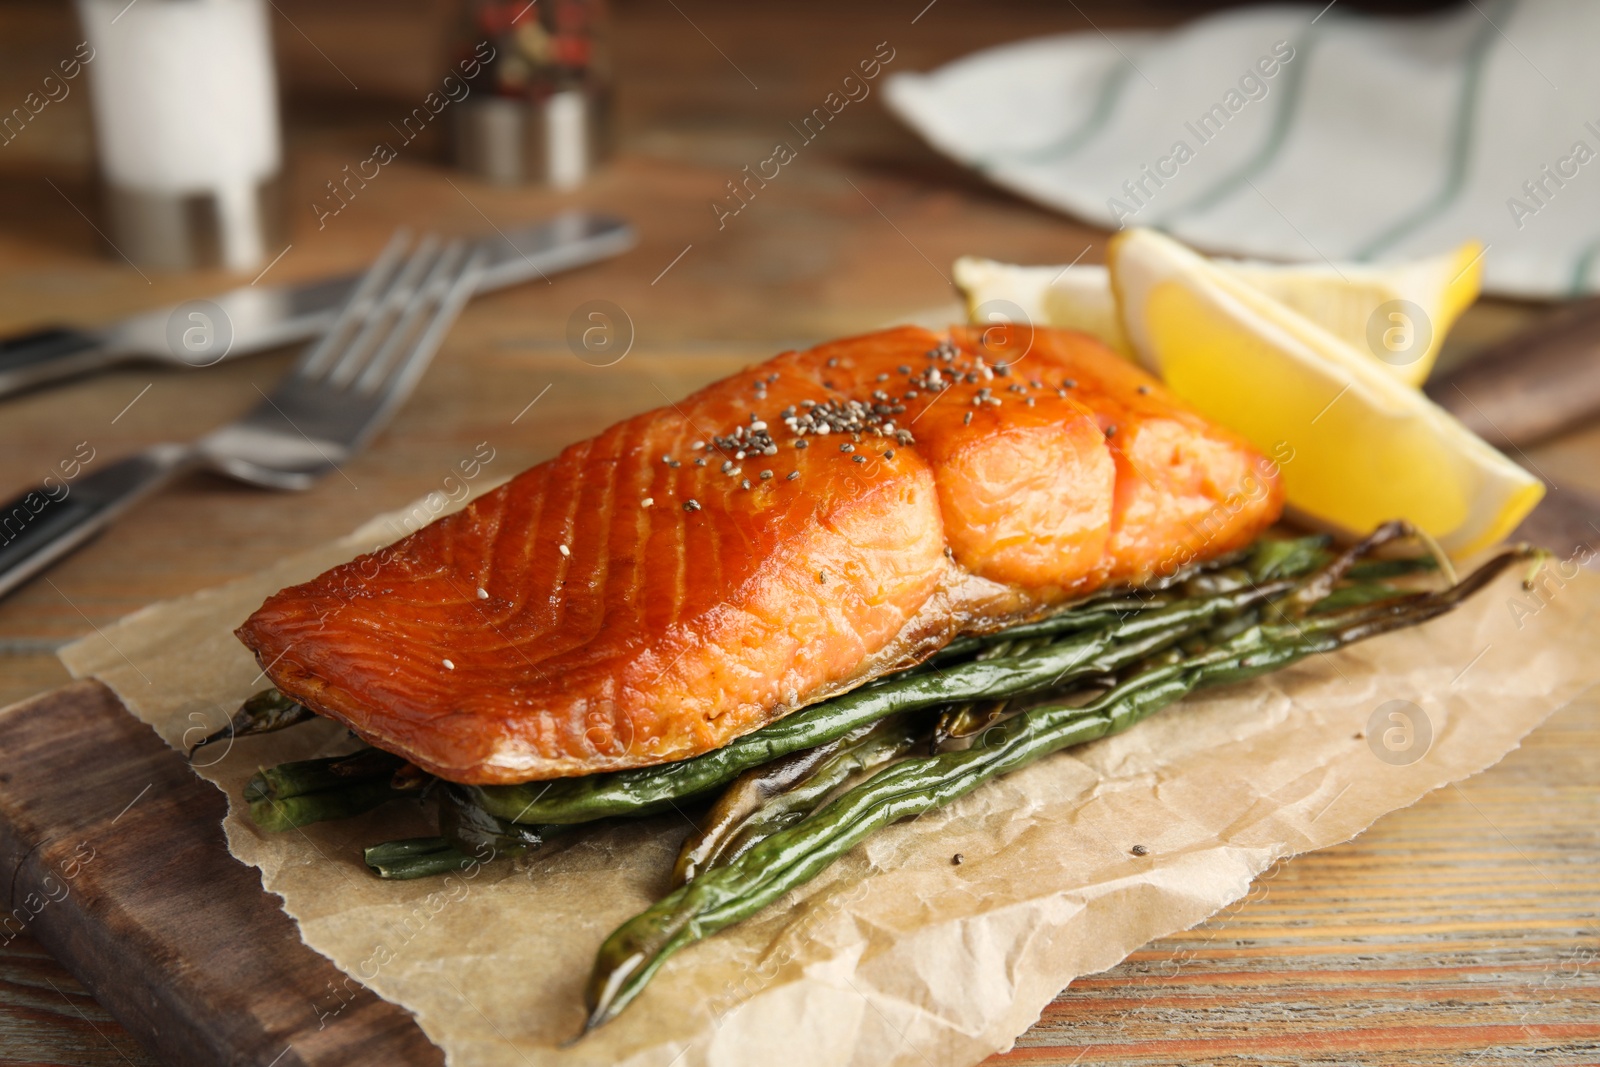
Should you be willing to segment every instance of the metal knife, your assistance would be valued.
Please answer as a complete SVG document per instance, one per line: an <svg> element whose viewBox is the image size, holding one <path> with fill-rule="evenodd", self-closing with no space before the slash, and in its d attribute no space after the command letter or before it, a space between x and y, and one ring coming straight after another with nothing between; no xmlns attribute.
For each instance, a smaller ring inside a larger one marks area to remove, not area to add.
<svg viewBox="0 0 1600 1067"><path fill-rule="evenodd" d="M1600 298L1593 298L1562 307L1483 351L1465 365L1428 382L1427 394L1481 437L1528 465L1533 464L1523 450L1600 415ZM1546 497L1510 537L1547 547L1566 559L1600 566L1600 499L1575 487L1550 485Z"/></svg>
<svg viewBox="0 0 1600 1067"><path fill-rule="evenodd" d="M174 315L186 306L181 304L152 310L99 329L52 327L0 340L0 397L129 360L151 359L180 365L206 365L311 338L326 328L360 276L351 275L281 287L246 286L206 298L220 310L232 336L222 356L209 356L198 364L173 337L182 337L182 322L174 333ZM476 294L495 290L614 256L632 247L637 238L632 226L617 218L574 210L536 224L499 232L481 239L487 260Z"/></svg>

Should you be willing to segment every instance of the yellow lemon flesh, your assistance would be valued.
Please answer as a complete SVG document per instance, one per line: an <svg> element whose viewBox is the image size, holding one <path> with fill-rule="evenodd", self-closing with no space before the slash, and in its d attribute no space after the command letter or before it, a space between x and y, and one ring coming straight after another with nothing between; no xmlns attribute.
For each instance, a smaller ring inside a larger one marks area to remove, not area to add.
<svg viewBox="0 0 1600 1067"><path fill-rule="evenodd" d="M1481 281L1482 245L1469 241L1450 254L1398 265L1281 265L1242 260L1212 259L1215 268L1243 281L1323 327L1360 352L1370 353L1397 380L1418 386L1427 378L1447 331L1478 294ZM1134 355L1121 323L1105 266L1019 266L976 257L963 257L955 263L955 280L966 300L969 318L976 323L1019 317L1040 325L1073 329L1092 334L1127 357Z"/></svg>
<svg viewBox="0 0 1600 1067"><path fill-rule="evenodd" d="M1108 252L1111 281L1128 341L1142 363L1208 417L1242 434L1264 453L1278 457L1289 503L1307 519L1354 535L1390 518L1406 518L1434 536L1452 555L1466 555L1502 540L1540 500L1543 484L1473 434L1366 353L1232 273L1152 230L1129 230L1114 237Z"/></svg>
<svg viewBox="0 0 1600 1067"><path fill-rule="evenodd" d="M1418 387L1427 379L1445 335L1466 308L1472 304L1480 291L1483 249L1481 243L1470 240L1451 253L1398 265L1302 265L1291 267L1247 261L1217 260L1215 265L1328 330L1360 352L1372 353L1400 381Z"/></svg>

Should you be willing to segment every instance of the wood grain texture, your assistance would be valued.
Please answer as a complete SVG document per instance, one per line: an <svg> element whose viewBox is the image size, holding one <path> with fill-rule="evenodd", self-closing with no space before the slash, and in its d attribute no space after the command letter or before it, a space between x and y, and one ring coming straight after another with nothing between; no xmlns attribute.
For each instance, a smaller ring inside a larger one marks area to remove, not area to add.
<svg viewBox="0 0 1600 1067"><path fill-rule="evenodd" d="M329 990L342 988L342 972L303 944L293 923L261 888L258 873L229 857L221 833L225 800L98 683L82 681L0 713L0 876L4 876L0 938L25 931L71 969L98 1001L165 1062L202 1065L241 1061L303 1065L348 1062L355 1053L379 1062L440 1063L443 1057L423 1036L407 1012L361 989L328 1018Z"/></svg>
<svg viewBox="0 0 1600 1067"><path fill-rule="evenodd" d="M1153 943L1110 971L1078 980L1058 998L1012 1052L992 1063L1281 1063L1308 1064L1590 1064L1600 1061L1600 797L1600 706L1592 695L1551 718L1500 765L1383 819L1355 841L1275 865L1256 881L1247 897L1191 931Z"/></svg>
<svg viewBox="0 0 1600 1067"><path fill-rule="evenodd" d="M1193 7L941 0L912 25L923 4L654 2L616 5L620 155L610 169L576 194L487 187L440 168L419 143L320 231L310 207L326 180L369 153L402 101L339 102L296 94L288 112L291 248L263 282L308 278L364 264L399 222L471 234L577 203L627 214L644 235L639 250L617 261L473 302L411 401L368 451L306 494L291 498L193 477L129 514L110 534L0 605L0 705L67 682L53 648L150 603L216 585L350 530L367 517L425 494L481 440L498 449L490 473L512 473L605 426L782 349L877 326L950 299L949 261L966 252L1022 262L1098 262L1104 235L1005 195L932 153L871 100L851 108L722 230L709 205L880 40L898 49L890 69L924 70L984 46L1033 35L1183 18ZM1383 1064L1599 1063L1600 845L1595 841L1600 711L1591 700L1560 713L1499 767L1386 818L1356 842L1286 863L1245 902L1185 936L1156 943L1112 971L1075 983L1001 1062ZM0 157L0 329L101 321L251 280L221 273L140 276L98 250L90 181L86 92L53 107ZM87 439L105 460L161 440L196 436L249 406L292 358L285 352L187 374L137 366L0 404L0 492L22 490ZM26 934L0 949L0 1064L159 1063ZM0 93L13 102L77 39L68 7L39 0L0 2ZM625 307L638 334L627 360L603 371L580 364L562 341L569 314L594 297ZM1600 428L1573 431L1525 457L1555 486L1600 489ZM1539 309L1487 302L1456 327L1440 366L1514 329ZM317 43L336 57L364 47L360 35ZM221 800L200 786L214 845ZM252 893L261 894L255 872L233 864Z"/></svg>
<svg viewBox="0 0 1600 1067"><path fill-rule="evenodd" d="M115 1022L108 1011L61 964L30 935L22 932L0 948L0 1064L71 1064L75 1067L113 1067L127 1063L136 1067L155 1067L161 1062Z"/></svg>

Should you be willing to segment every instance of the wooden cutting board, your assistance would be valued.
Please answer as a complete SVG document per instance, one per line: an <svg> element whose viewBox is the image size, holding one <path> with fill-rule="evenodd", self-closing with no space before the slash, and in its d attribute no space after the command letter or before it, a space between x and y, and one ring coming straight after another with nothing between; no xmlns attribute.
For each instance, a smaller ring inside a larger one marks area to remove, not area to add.
<svg viewBox="0 0 1600 1067"><path fill-rule="evenodd" d="M261 886L258 873L227 853L220 825L226 800L98 682L79 682L0 711L0 931L0 943L21 927L16 912L26 917L28 931L76 975L122 1024L171 1065L259 1064L274 1067L343 1063L443 1064L443 1053L426 1039L408 1012L364 990L329 1016L344 974L302 942L294 924Z"/></svg>

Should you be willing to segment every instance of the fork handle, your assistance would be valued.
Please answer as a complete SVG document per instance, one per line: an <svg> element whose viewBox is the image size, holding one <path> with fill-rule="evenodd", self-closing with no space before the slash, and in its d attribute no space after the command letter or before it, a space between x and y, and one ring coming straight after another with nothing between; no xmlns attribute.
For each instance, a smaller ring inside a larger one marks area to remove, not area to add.
<svg viewBox="0 0 1600 1067"><path fill-rule="evenodd" d="M179 445L159 445L101 469L55 485L43 484L0 506L0 598L87 542L140 499L160 488L193 462L191 448Z"/></svg>

